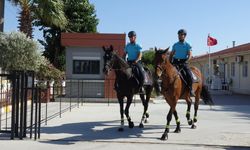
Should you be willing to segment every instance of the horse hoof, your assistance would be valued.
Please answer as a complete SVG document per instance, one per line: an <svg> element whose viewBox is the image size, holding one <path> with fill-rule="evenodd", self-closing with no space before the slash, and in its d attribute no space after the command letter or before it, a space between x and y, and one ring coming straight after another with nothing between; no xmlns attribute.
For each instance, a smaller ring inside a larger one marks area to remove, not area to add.
<svg viewBox="0 0 250 150"><path fill-rule="evenodd" d="M144 125L141 123L140 122L139 128L144 128Z"/></svg>
<svg viewBox="0 0 250 150"><path fill-rule="evenodd" d="M118 129L119 132L123 132L124 130L125 129L121 127Z"/></svg>
<svg viewBox="0 0 250 150"><path fill-rule="evenodd" d="M134 127L134 123L133 122L129 122L129 128L133 128Z"/></svg>
<svg viewBox="0 0 250 150"><path fill-rule="evenodd" d="M197 127L197 126L193 124L191 127L192 129L196 129Z"/></svg>
<svg viewBox="0 0 250 150"><path fill-rule="evenodd" d="M161 138L159 139L163 141L164 141L168 139L168 135L167 134L163 134Z"/></svg>
<svg viewBox="0 0 250 150"><path fill-rule="evenodd" d="M181 129L179 128L175 128L177 129L173 132L176 133L180 133L181 131Z"/></svg>
<svg viewBox="0 0 250 150"><path fill-rule="evenodd" d="M148 122L147 118L144 122L144 123L148 123Z"/></svg>
<svg viewBox="0 0 250 150"><path fill-rule="evenodd" d="M188 122L189 125L192 125L193 123L192 119L191 121L190 119Z"/></svg>

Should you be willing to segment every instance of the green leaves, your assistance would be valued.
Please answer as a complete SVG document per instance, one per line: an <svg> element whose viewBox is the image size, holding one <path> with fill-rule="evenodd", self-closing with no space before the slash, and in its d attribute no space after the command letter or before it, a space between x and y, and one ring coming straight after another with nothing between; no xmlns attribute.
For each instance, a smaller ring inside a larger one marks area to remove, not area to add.
<svg viewBox="0 0 250 150"><path fill-rule="evenodd" d="M90 0L66 0L64 1L65 9L65 14L68 20L69 21L66 29L65 30L69 32L84 32L82 33L91 32L96 32L97 30L97 26L99 21L96 17L94 5L90 4L89 1Z"/></svg>
<svg viewBox="0 0 250 150"><path fill-rule="evenodd" d="M47 27L56 27L64 30L68 22L66 16L65 18L64 9L64 4L62 0L34 0L35 3L34 8L34 17L36 20L36 25L41 25Z"/></svg>
<svg viewBox="0 0 250 150"><path fill-rule="evenodd" d="M37 62L40 56L38 52L38 43L27 37L24 33L18 32L13 32L9 34L3 34L5 33L0 34L0 65L3 69L8 71L15 70L32 70L36 71L39 67L39 65Z"/></svg>
<svg viewBox="0 0 250 150"><path fill-rule="evenodd" d="M155 52L152 50L147 50L149 51L145 51L143 52L142 61L150 70L153 70L154 66L153 68L153 61Z"/></svg>
<svg viewBox="0 0 250 150"><path fill-rule="evenodd" d="M13 32L9 34L1 33L0 34L0 67L7 71L18 70L32 70L36 72L39 79L53 80L58 80L62 78L63 74L60 70L56 69L48 60L39 53L38 43L27 37L24 33L20 32Z"/></svg>
<svg viewBox="0 0 250 150"><path fill-rule="evenodd" d="M54 26L46 26L46 24L41 24L45 27L43 29L44 33L44 37L45 41L40 43L45 47L45 51L43 53L43 54L54 66L61 70L65 70L65 48L60 45L61 32L82 32L80 33L96 32L97 30L98 20L96 17L94 5L90 4L88 0L65 0L64 3L64 13L68 21L68 23L65 28L66 29L61 29Z"/></svg>

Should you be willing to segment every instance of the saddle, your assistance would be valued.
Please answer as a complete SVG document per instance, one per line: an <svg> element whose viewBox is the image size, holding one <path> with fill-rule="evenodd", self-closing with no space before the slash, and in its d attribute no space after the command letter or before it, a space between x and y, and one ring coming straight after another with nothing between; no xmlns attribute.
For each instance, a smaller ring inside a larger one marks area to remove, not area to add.
<svg viewBox="0 0 250 150"><path fill-rule="evenodd" d="M175 66L178 71L180 75L182 80L184 80L184 82L188 82L184 79L186 79L187 74L183 68L183 65L175 65ZM192 70L189 71L191 71L193 83L198 83L199 82L199 78L194 74Z"/></svg>
<svg viewBox="0 0 250 150"><path fill-rule="evenodd" d="M134 77L139 85L140 72L137 66L136 66L132 64L130 64L130 68L126 69L130 72L131 72L131 77ZM143 85L152 85L152 81L153 82L151 78L150 79L150 74L151 74L148 68L144 67L143 68L143 72L142 70L144 77L144 81Z"/></svg>

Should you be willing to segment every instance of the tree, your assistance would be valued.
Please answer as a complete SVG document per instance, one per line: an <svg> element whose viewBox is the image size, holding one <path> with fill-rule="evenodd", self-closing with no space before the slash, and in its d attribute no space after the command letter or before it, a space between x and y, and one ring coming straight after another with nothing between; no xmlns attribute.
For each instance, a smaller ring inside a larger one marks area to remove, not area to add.
<svg viewBox="0 0 250 150"><path fill-rule="evenodd" d="M65 14L69 21L69 22L65 31L70 32L80 32L84 33L89 32L95 32L97 31L98 19L96 18L95 9L94 5L89 3L89 0L65 0L64 5L65 3Z"/></svg>
<svg viewBox="0 0 250 150"><path fill-rule="evenodd" d="M63 72L62 72L54 67L44 56L41 56L39 60L40 60L39 63L40 64L38 69L37 78L40 80L47 80L49 81L54 80L59 81L57 80L62 80L63 76L64 76Z"/></svg>
<svg viewBox="0 0 250 150"><path fill-rule="evenodd" d="M155 53L154 50L148 50L143 52L142 61L150 70L153 70L154 68L153 63L154 65L153 61Z"/></svg>
<svg viewBox="0 0 250 150"><path fill-rule="evenodd" d="M29 0L21 0L19 1L21 9L21 10L19 14L20 14L18 21L19 21L19 30L24 33L29 37L32 38L32 30L33 32L32 25L33 19L31 13L31 1Z"/></svg>
<svg viewBox="0 0 250 150"><path fill-rule="evenodd" d="M25 32L28 37L32 37L32 25L35 24L38 26L44 25L47 26L54 26L59 28L63 30L67 23L67 20L64 15L63 8L64 10L64 5L62 1L63 0L10 0L13 4L18 5L19 5L21 9L19 19L18 18L19 23L19 27L20 31Z"/></svg>
<svg viewBox="0 0 250 150"><path fill-rule="evenodd" d="M27 37L24 33L18 32L11 32L10 34L0 33L0 67L4 70L8 71L15 70L30 70L37 71L39 67L39 63L38 62L40 55L38 52L38 43Z"/></svg>
<svg viewBox="0 0 250 150"><path fill-rule="evenodd" d="M60 80L63 76L63 72L62 72L54 67L53 65L49 63L50 62L37 51L39 51L38 47L38 43L27 37L24 33L20 32L13 32L9 34L1 33L0 34L0 67L4 69L3 70L7 71L18 70L32 70L36 72L36 76L38 79L51 80Z"/></svg>
<svg viewBox="0 0 250 150"><path fill-rule="evenodd" d="M88 0L65 0L64 3L64 12L68 21L68 23L64 30L61 29L56 27L50 26L46 26L43 28L45 41L40 41L43 46L44 44L45 50L43 54L46 58L48 58L53 65L61 70L65 70L65 48L61 46L60 39L61 41L61 32L80 32L84 33L89 32L95 32L97 31L98 19L96 18L94 5L90 4Z"/></svg>

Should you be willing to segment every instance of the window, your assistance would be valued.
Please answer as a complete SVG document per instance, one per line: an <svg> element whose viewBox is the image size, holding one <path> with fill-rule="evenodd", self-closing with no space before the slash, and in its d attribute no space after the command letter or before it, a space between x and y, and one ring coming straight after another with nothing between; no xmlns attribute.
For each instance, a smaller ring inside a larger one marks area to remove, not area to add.
<svg viewBox="0 0 250 150"><path fill-rule="evenodd" d="M73 60L73 74L100 74L100 60Z"/></svg>
<svg viewBox="0 0 250 150"><path fill-rule="evenodd" d="M248 62L246 61L244 62L243 63L243 68L242 73L243 77L247 77L248 75Z"/></svg>
<svg viewBox="0 0 250 150"><path fill-rule="evenodd" d="M235 63L233 61L231 64L231 76L233 76L234 78L235 74Z"/></svg>

